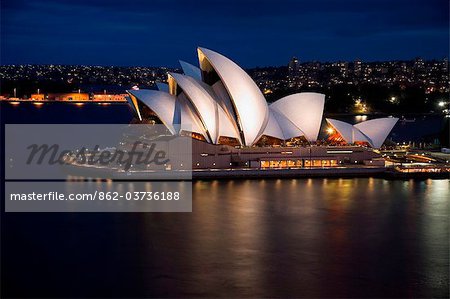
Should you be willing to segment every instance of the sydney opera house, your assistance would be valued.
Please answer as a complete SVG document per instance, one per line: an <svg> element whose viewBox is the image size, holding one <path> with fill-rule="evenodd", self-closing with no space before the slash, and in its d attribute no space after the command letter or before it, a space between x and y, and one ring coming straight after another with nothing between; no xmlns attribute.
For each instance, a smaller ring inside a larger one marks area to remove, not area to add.
<svg viewBox="0 0 450 299"><path fill-rule="evenodd" d="M227 57L205 48L198 48L199 67L184 62L180 62L184 74L169 73L167 83L157 83L158 90L128 90L128 101L139 122L153 121L164 124L170 134L192 137L193 146L192 168L256 167L261 168L319 167L331 167L347 163L365 163L378 156L373 149L380 148L398 119L394 118L378 118L353 125L334 119L325 119L333 133L329 140L335 142L331 145L316 145L323 123L323 113L326 95L312 92L306 92L289 95L269 104L256 84L245 71Z"/></svg>

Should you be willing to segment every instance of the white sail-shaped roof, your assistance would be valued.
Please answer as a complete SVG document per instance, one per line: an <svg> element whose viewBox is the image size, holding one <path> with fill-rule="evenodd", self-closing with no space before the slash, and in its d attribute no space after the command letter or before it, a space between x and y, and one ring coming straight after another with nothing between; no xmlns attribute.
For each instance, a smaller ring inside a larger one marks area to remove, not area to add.
<svg viewBox="0 0 450 299"><path fill-rule="evenodd" d="M183 91L182 93L178 95L177 100L177 105L176 109L177 113L176 116L177 122L179 117L180 128L180 132L183 131L193 132L199 134L203 136L207 142L211 143L212 142L209 137L206 131L197 115L196 111L192 106L192 104ZM179 110L179 115L177 114Z"/></svg>
<svg viewBox="0 0 450 299"><path fill-rule="evenodd" d="M225 112L220 106L217 106L218 110L219 130L216 143L218 143L220 137L229 137L237 139L240 143L240 138L239 134L226 113Z"/></svg>
<svg viewBox="0 0 450 299"><path fill-rule="evenodd" d="M362 132L362 133L370 138L373 147L378 148L382 145L389 134L397 122L399 118L394 118L388 117L390 118L381 118L370 120L356 124L353 126Z"/></svg>
<svg viewBox="0 0 450 299"><path fill-rule="evenodd" d="M211 72L211 66L220 78L226 89L232 102L236 115L236 120L239 127L243 134L243 143L248 146L253 145L259 138L262 134L266 126L269 119L269 113L268 106L264 97L259 88L246 72L240 68L237 64L224 56L213 51L203 48L198 48L199 61L201 70L205 72Z"/></svg>
<svg viewBox="0 0 450 299"><path fill-rule="evenodd" d="M169 73L169 88L171 92L176 92L176 88L171 87L172 84L177 84L185 94L189 101L191 102L195 112L205 130L205 131L209 138L214 143L216 144L218 132L218 124L217 105L215 101L211 96L194 78L176 73Z"/></svg>
<svg viewBox="0 0 450 299"><path fill-rule="evenodd" d="M223 110L218 104L213 91L211 87L202 82L195 79L195 78L175 73L170 73L169 84L177 84L179 88L183 91L187 98L191 103L197 117L200 121L209 139L214 143L218 143L219 137L222 136L231 137L239 139L239 136L232 123ZM171 92L176 92L176 88L170 88Z"/></svg>
<svg viewBox="0 0 450 299"><path fill-rule="evenodd" d="M290 139L296 137L305 136L304 132L298 128L298 127L282 114L278 112L270 107L269 108L269 109L277 121L283 133L284 138L285 140Z"/></svg>
<svg viewBox="0 0 450 299"><path fill-rule="evenodd" d="M312 141L316 141L319 133L322 120L323 111L325 100L325 95L311 92L304 92L291 95L282 98L270 105L270 107L289 119L296 127L303 131L307 140Z"/></svg>
<svg viewBox="0 0 450 299"><path fill-rule="evenodd" d="M229 116L229 115L220 103L220 97L216 93L212 87L201 81L196 80L197 83L200 84L203 89L208 92L212 99L214 99L214 102L218 111L218 122L219 132L217 136L217 144L220 137L229 137L236 138L242 144L239 134L238 128L234 119L234 118Z"/></svg>
<svg viewBox="0 0 450 299"><path fill-rule="evenodd" d="M126 91L131 95L131 99L135 98L150 108L158 117L161 121L169 130L173 134L177 133L173 125L175 111L175 107L176 97L167 93L159 91L153 90L147 90L144 89L140 90L130 90Z"/></svg>
<svg viewBox="0 0 450 299"><path fill-rule="evenodd" d="M354 142L353 135L353 125L345 122L333 119L326 118L326 120L342 137L345 141L346 142L350 144Z"/></svg>
<svg viewBox="0 0 450 299"><path fill-rule="evenodd" d="M372 142L368 136L364 135L361 131L351 124L341 121L327 118L326 120L341 136L345 141L346 142L350 144L357 142L366 142L370 144L373 147Z"/></svg>
<svg viewBox="0 0 450 299"><path fill-rule="evenodd" d="M265 130L264 129L263 135L274 137L283 140L287 140L296 137L305 136L304 132L298 128L298 127L282 114L276 110L269 107L269 120Z"/></svg>
<svg viewBox="0 0 450 299"><path fill-rule="evenodd" d="M154 111L171 132L176 134L183 130L188 131L202 135L208 143L218 143L221 136L236 138L242 145L249 146L254 145L262 135L266 135L285 140L295 137L303 136L310 141L317 140L321 124L325 99L323 94L309 92L296 94L285 97L268 106L266 100L258 87L248 74L235 63L226 57L213 51L203 48L198 48L198 56L200 64L200 68L188 63L180 61L184 74L170 73L167 84L160 82L156 84L160 91L144 90L132 90L128 92L130 96L127 100L135 113L142 121L141 102ZM349 143L358 140L366 141L373 145L378 144L383 135L372 132L370 128L350 126L338 121L331 120ZM374 142L369 135L374 135ZM176 125L181 125L181 130Z"/></svg>
<svg viewBox="0 0 450 299"><path fill-rule="evenodd" d="M382 118L366 121L353 125L338 120L326 118L327 122L340 134L347 143L365 142L369 143L372 147L377 148L381 147L387 137L398 120L398 118Z"/></svg>
<svg viewBox="0 0 450 299"><path fill-rule="evenodd" d="M219 80L211 86L213 91L216 96L215 97L218 104L223 110L226 114L238 134L239 134L239 128L236 121L236 115L234 111L234 109L228 94L222 82Z"/></svg>
<svg viewBox="0 0 450 299"><path fill-rule="evenodd" d="M263 135L265 135L277 138L282 140L286 139L280 126L277 119L276 118L272 109L269 109L269 120L265 129L263 133Z"/></svg>
<svg viewBox="0 0 450 299"><path fill-rule="evenodd" d="M201 70L197 67L193 65L186 62L180 60L179 62L185 75L189 76L201 81L202 80L201 75Z"/></svg>
<svg viewBox="0 0 450 299"><path fill-rule="evenodd" d="M352 131L353 135L352 137L353 139L353 143L358 142L366 142L373 147L375 147L370 137L361 132L359 129L354 126Z"/></svg>

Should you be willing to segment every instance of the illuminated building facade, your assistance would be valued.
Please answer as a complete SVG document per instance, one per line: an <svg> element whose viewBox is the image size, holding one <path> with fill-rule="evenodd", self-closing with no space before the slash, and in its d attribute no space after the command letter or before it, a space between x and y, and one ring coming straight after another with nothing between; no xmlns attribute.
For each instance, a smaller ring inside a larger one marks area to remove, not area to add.
<svg viewBox="0 0 450 299"><path fill-rule="evenodd" d="M333 119L326 119L329 124L335 129L338 134L344 141L349 144L361 143L365 143L369 145L374 148L379 148L384 142L390 132L399 119L390 117L388 118L382 118L365 121L359 123L354 125L337 120Z"/></svg>
<svg viewBox="0 0 450 299"><path fill-rule="evenodd" d="M48 100L55 101L75 101L80 102L87 101L91 100L88 93L77 93L73 92L75 93L49 93L47 97Z"/></svg>
<svg viewBox="0 0 450 299"><path fill-rule="evenodd" d="M146 121L146 110L158 118L173 135L186 135L213 145L227 145L247 147L266 145L268 139L270 144L286 145L287 140L300 139L309 144L317 142L322 121L325 99L325 95L312 92L297 93L282 98L269 105L260 89L245 71L227 57L205 48L198 48L199 67L185 62L180 62L184 74L168 72L167 84L157 83L158 90L143 90L135 89L129 90L127 99L134 113L140 121ZM360 140L375 148L380 147L398 119L388 118L368 121L354 126L331 120L327 120L344 138L347 144L352 144ZM336 162L325 162L330 165ZM296 161L287 163L300 163Z"/></svg>

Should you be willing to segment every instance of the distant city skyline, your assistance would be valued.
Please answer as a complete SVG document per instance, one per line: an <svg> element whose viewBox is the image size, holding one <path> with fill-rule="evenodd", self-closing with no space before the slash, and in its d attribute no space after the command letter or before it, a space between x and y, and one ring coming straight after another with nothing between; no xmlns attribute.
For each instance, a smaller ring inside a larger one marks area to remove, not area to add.
<svg viewBox="0 0 450 299"><path fill-rule="evenodd" d="M252 77L261 89L269 97L274 93L291 89L305 88L320 89L344 84L346 86L355 86L361 83L389 87L396 85L423 88L424 93L448 93L448 58L440 60L427 60L419 59L404 61L366 62L362 61L347 62L343 61L331 62L309 62L301 63L296 59L291 59L283 66L271 66L256 68L246 68L246 72ZM0 65L0 82L3 88L3 93L8 94L14 88L18 86L18 82L28 83L18 89L20 94L35 92L37 88L44 92L52 91L51 86L44 82L58 82L69 88L87 88L92 91L102 91L106 88L123 91L126 86L130 88L135 85L142 87L155 87L156 82L166 82L168 72L180 72L182 68L135 66L130 67L120 66L56 65Z"/></svg>
<svg viewBox="0 0 450 299"><path fill-rule="evenodd" d="M352 61L356 59L372 61L409 60L419 56L425 59L441 59L449 54L448 1L442 0L357 1L353 0L283 1L232 1L212 0L188 1L174 0L169 3L165 1L126 1L81 0L75 2L52 0L2 0L1 5L1 64L60 64L83 65L152 66L177 67L175 60L179 58L189 62L196 62L195 47L200 46L216 50L230 57L245 68L284 65L289 57L296 56L302 61Z"/></svg>
<svg viewBox="0 0 450 299"><path fill-rule="evenodd" d="M408 63L412 63L417 60L421 60L425 62L434 62L432 61L443 62L448 61L450 55L433 58L426 58L418 56L408 59L362 60L364 59L357 58L350 60L336 59L338 60L303 60L298 56L295 55L288 57L279 65L264 65L264 64L246 67L243 69L250 70L261 68L284 67L289 67L290 62L294 59L297 59L299 65L305 65L313 63L327 64L340 63L348 63L352 64L358 61L367 64L403 62ZM120 68L158 68L162 69L166 68L172 70L181 70L181 67L179 63L170 63L170 65L124 65L92 64L80 64L58 63L1 63L0 66L6 67L11 66L61 66L66 67L70 66L85 67L100 67L105 68L109 67Z"/></svg>

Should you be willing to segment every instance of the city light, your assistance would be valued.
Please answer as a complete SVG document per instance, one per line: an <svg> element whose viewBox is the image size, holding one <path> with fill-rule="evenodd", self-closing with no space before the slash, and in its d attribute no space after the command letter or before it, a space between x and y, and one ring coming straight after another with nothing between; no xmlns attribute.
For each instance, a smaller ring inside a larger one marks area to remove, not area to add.
<svg viewBox="0 0 450 299"><path fill-rule="evenodd" d="M443 101L441 101L438 103L439 107L444 107L445 106L445 102Z"/></svg>
<svg viewBox="0 0 450 299"><path fill-rule="evenodd" d="M326 131L327 131L327 133L331 135L332 134L334 133L334 129L330 127L328 127Z"/></svg>

